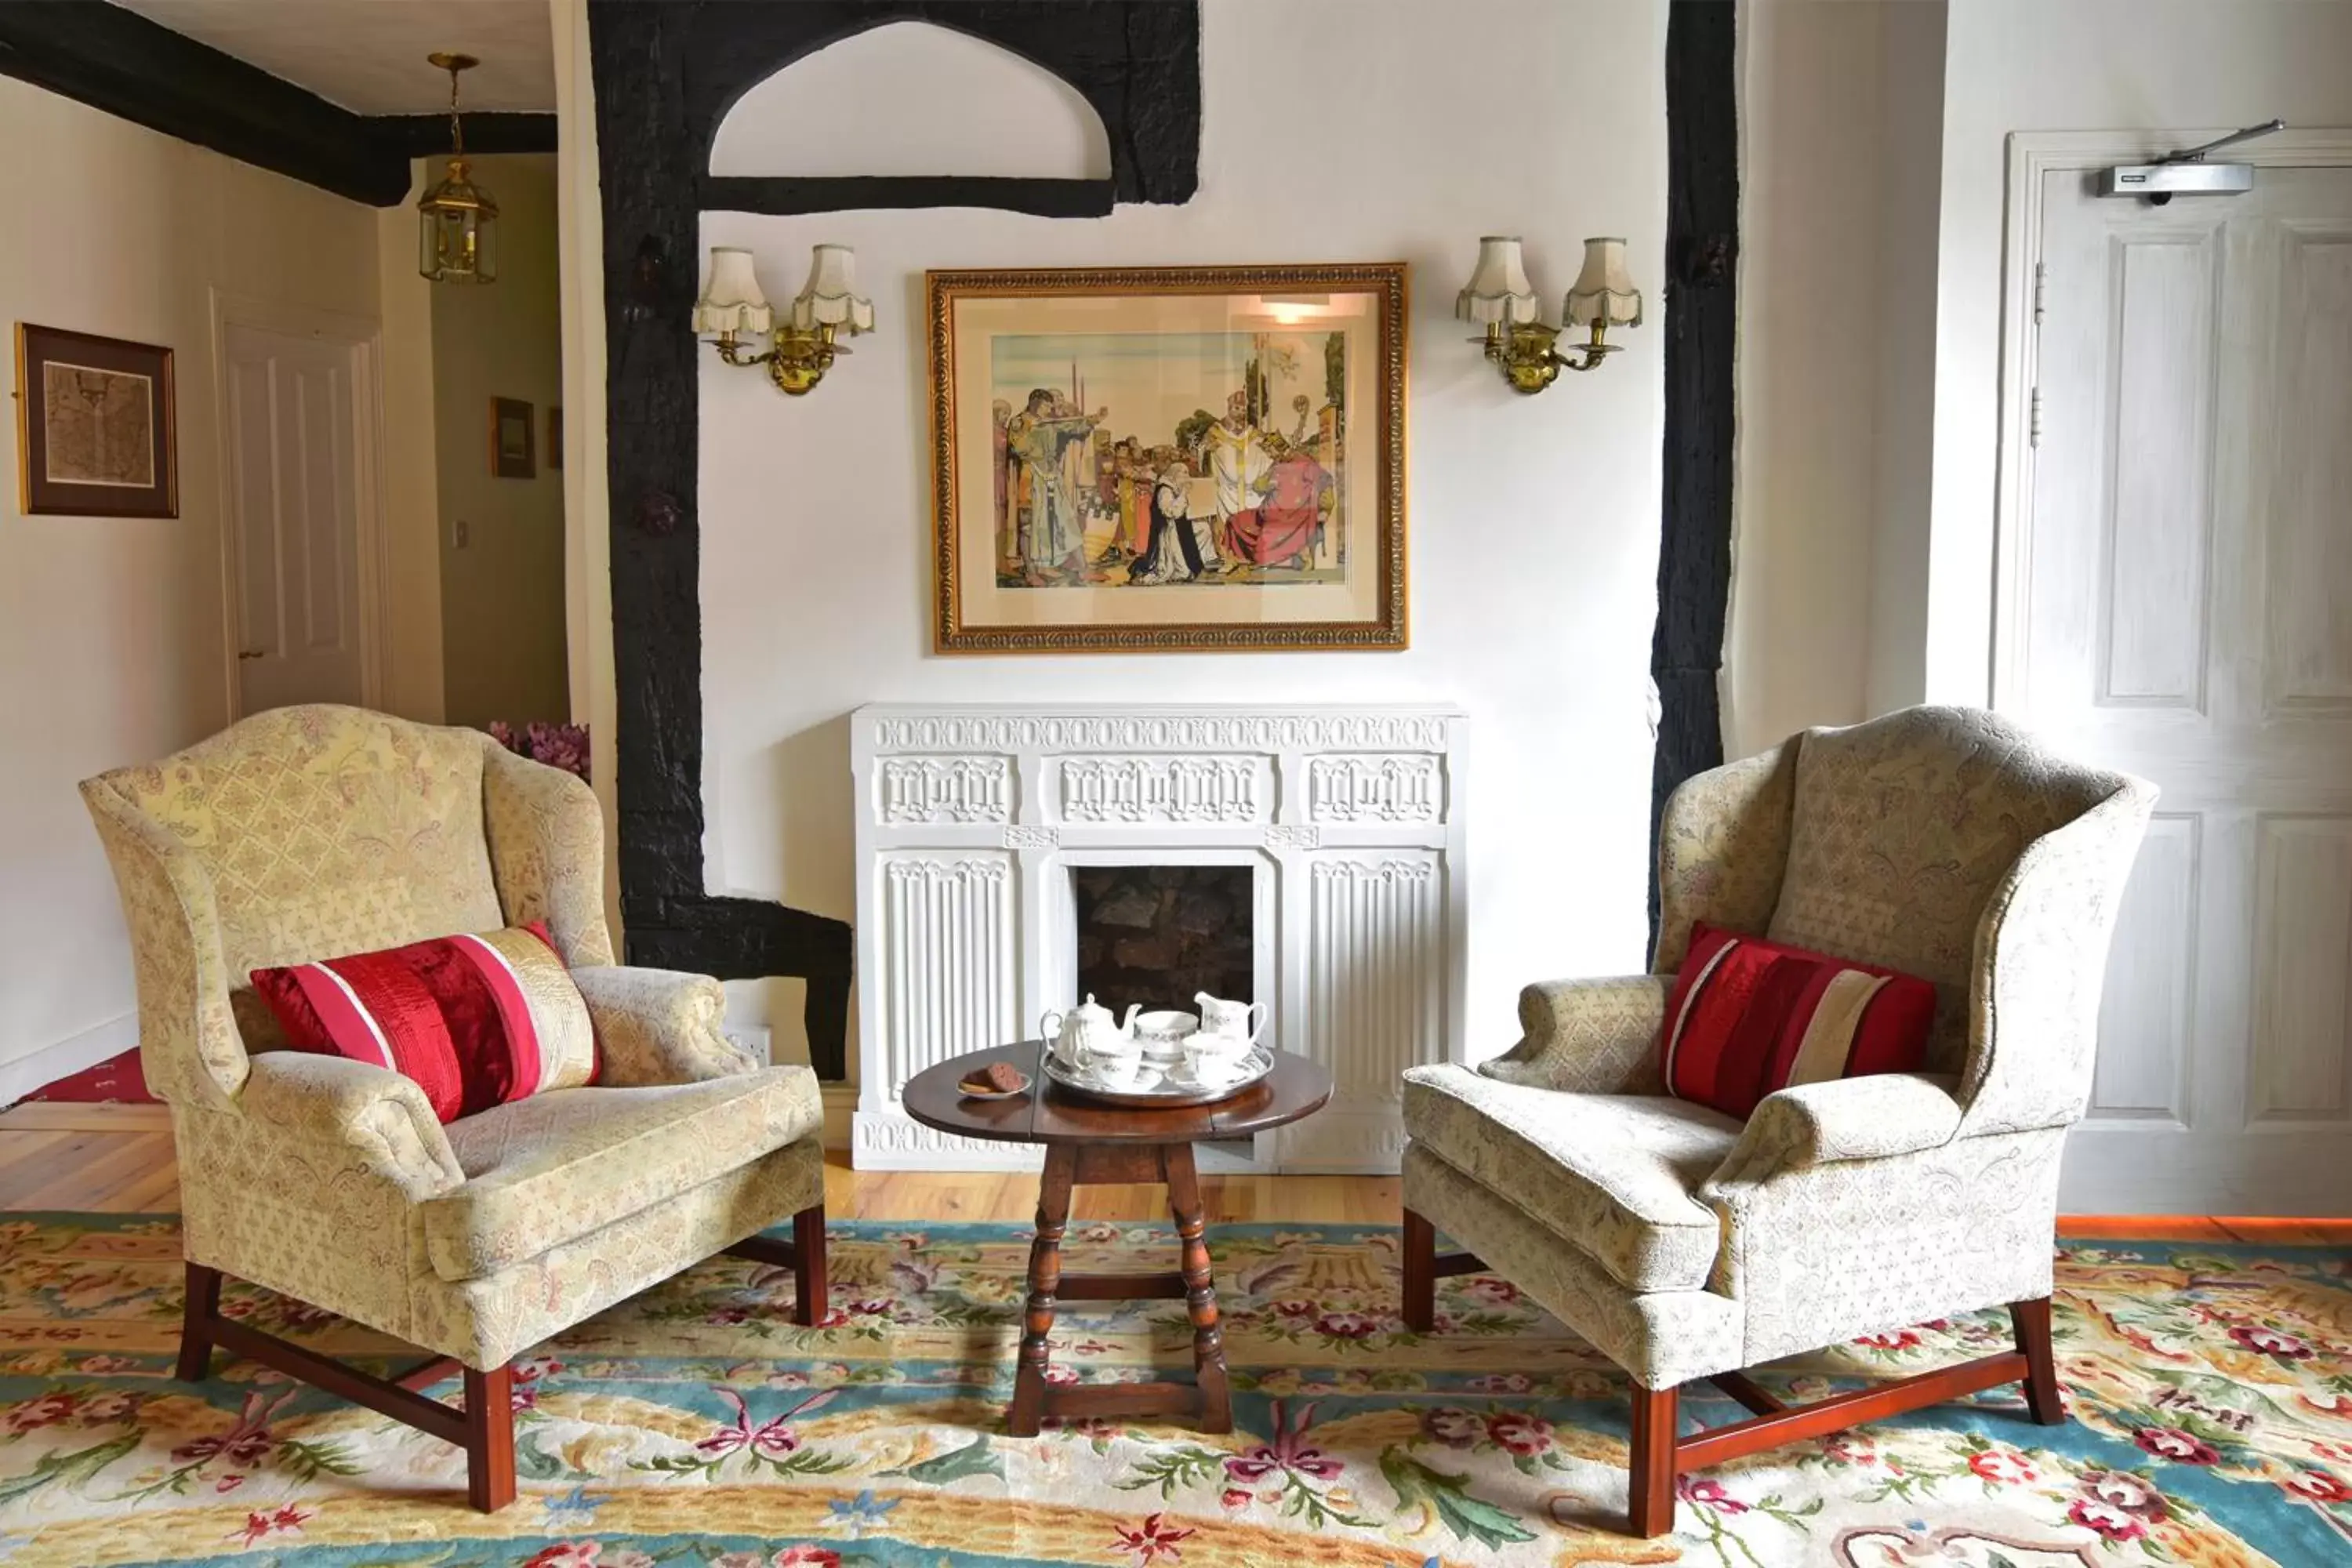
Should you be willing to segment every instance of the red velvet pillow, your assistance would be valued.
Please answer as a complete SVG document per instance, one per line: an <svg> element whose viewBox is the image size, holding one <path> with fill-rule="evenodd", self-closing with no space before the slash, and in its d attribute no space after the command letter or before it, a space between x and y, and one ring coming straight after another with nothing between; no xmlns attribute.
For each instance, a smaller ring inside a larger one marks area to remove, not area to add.
<svg viewBox="0 0 2352 1568"><path fill-rule="evenodd" d="M1668 999L1661 1047L1667 1092L1745 1120L1763 1098L1788 1086L1872 1074L1917 1071L1923 1060L1936 1001L1934 985L1924 979L1701 924L1695 925L1691 942Z"/></svg>
<svg viewBox="0 0 2352 1568"><path fill-rule="evenodd" d="M341 1056L390 1068L417 1082L442 1123L551 1089L593 1082L598 1063L584 1001L555 952L542 922L527 927L428 940L394 949L251 972L250 979L297 1050Z"/></svg>

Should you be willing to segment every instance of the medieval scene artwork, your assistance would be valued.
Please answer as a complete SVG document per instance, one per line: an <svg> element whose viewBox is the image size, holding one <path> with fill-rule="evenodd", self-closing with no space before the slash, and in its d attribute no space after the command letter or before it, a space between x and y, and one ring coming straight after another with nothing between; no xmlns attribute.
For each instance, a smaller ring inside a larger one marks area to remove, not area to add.
<svg viewBox="0 0 2352 1568"><path fill-rule="evenodd" d="M933 271L928 274L933 413L935 646L943 652L1396 647L1405 646L1403 263L1334 263L1207 268Z"/></svg>
<svg viewBox="0 0 2352 1568"><path fill-rule="evenodd" d="M1344 583L1349 567L1345 508L1347 334L1340 331L1211 331L1002 334L990 340L996 584L1006 590Z"/></svg>

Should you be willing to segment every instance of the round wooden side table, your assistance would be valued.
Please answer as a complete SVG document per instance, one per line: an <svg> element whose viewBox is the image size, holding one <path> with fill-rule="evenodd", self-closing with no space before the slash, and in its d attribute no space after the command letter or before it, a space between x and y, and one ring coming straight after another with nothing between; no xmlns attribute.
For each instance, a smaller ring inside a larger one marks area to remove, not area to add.
<svg viewBox="0 0 2352 1568"><path fill-rule="evenodd" d="M1334 1086L1327 1070L1304 1058L1277 1051L1270 1075L1229 1100L1194 1107L1129 1109L1088 1101L1049 1083L1040 1073L1037 1041L965 1054L926 1068L908 1082L901 1103L915 1121L962 1137L1045 1145L1046 1154L1029 1269L1025 1318L1007 1428L1012 1436L1035 1436L1045 1416L1194 1415L1203 1431L1222 1434L1232 1429L1230 1394L1193 1149L1196 1142L1244 1137L1302 1119L1328 1103ZM1048 1337L1059 1301L1161 1299L1185 1299L1193 1330L1195 1383L1050 1384ZM1180 1270L1155 1274L1062 1274L1059 1254L1075 1184L1164 1182L1181 1244ZM1008 1061L1031 1080L1026 1092L987 1101L964 1097L958 1080L993 1061Z"/></svg>

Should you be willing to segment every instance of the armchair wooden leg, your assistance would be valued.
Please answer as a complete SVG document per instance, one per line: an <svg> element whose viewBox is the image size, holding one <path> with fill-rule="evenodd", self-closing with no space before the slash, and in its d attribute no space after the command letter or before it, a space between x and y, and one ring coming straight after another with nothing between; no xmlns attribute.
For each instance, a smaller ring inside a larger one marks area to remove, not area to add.
<svg viewBox="0 0 2352 1568"><path fill-rule="evenodd" d="M2063 1398L2055 1373L2052 1332L2052 1301L2046 1297L2011 1304L2011 1310L2018 1352L2024 1356L2028 1368L2024 1387L2030 1411L2037 1423L2047 1426L2063 1424L2065 1419Z"/></svg>
<svg viewBox="0 0 2352 1568"><path fill-rule="evenodd" d="M469 1504L485 1514L499 1511L515 1500L516 1484L510 1364L485 1372L464 1368L465 1433Z"/></svg>
<svg viewBox="0 0 2352 1568"><path fill-rule="evenodd" d="M219 1270L192 1262L185 1263L185 1300L183 1333L174 1375L183 1382L203 1382L208 1377L222 1278Z"/></svg>
<svg viewBox="0 0 2352 1568"><path fill-rule="evenodd" d="M825 1215L822 1201L797 1213L793 1219L795 1267L795 1321L803 1326L815 1326L826 1317L829 1310L828 1297Z"/></svg>
<svg viewBox="0 0 2352 1568"><path fill-rule="evenodd" d="M1417 1333L1432 1332L1434 1325L1435 1252L1435 1231L1431 1222L1408 1208L1402 1213L1402 1318L1408 1329Z"/></svg>
<svg viewBox="0 0 2352 1568"><path fill-rule="evenodd" d="M1653 1390L1633 1380L1630 1384L1633 1411L1629 1456L1629 1523L1632 1535L1649 1540L1672 1531L1675 1518L1679 1392L1677 1387Z"/></svg>

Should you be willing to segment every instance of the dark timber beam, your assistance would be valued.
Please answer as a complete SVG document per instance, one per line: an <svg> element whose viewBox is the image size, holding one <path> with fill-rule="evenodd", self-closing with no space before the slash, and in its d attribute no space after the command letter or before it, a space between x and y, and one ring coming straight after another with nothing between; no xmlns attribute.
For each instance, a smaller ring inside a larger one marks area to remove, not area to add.
<svg viewBox="0 0 2352 1568"><path fill-rule="evenodd" d="M469 154L554 153L558 146L558 119L552 112L470 111L461 115L466 150ZM446 156L450 150L449 122L446 112L371 116L365 121L382 146L399 158Z"/></svg>
<svg viewBox="0 0 2352 1568"><path fill-rule="evenodd" d="M379 147L366 119L253 66L167 28L134 12L94 0L6 0L0 4L0 74L16 77L139 124L368 205L387 205L404 200L410 182L407 163Z"/></svg>
<svg viewBox="0 0 2352 1568"><path fill-rule="evenodd" d="M137 124L367 205L388 207L404 202L412 185L411 159L448 151L446 114L362 116L279 78L117 5L96 0L0 0L0 71ZM555 116L542 113L470 113L463 116L468 150L479 153L552 153L556 145Z"/></svg>
<svg viewBox="0 0 2352 1568"><path fill-rule="evenodd" d="M1724 761L1717 688L1728 602L1732 505L1738 189L1735 7L1728 0L1673 0L1664 50L1669 165L1665 309L1664 498L1652 671L1662 705L1654 766L1652 841L1666 799L1683 781ZM1654 859L1650 898L1653 931L1659 907Z"/></svg>

